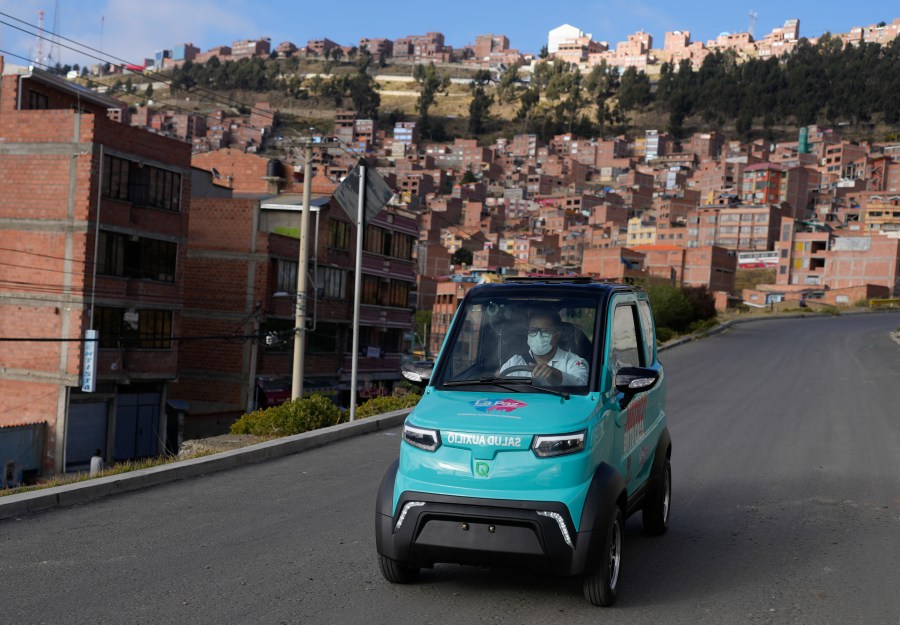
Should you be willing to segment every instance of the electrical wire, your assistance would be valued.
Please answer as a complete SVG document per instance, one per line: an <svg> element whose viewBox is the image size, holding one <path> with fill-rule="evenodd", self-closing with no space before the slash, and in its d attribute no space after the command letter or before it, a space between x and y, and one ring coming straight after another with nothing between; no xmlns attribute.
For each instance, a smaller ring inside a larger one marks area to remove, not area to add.
<svg viewBox="0 0 900 625"><path fill-rule="evenodd" d="M38 32L31 32L8 22L0 20L0 24L2 24L30 35L52 42L51 38L41 34L42 32L74 44L89 51L105 55L105 57L99 57L84 51L61 44L62 47L102 62L108 63L110 59L121 62L126 65L137 65L119 57L71 39L65 37L46 29L40 29L35 25L4 12L0 12L1 15L28 26ZM262 109L241 103L233 98L225 98L217 93L199 86L194 86L195 91L185 90L193 93L204 92L210 95L210 98L221 103L236 102L260 115L269 117L274 120L276 115L267 109ZM150 78L156 77L157 81L167 84L171 87L173 83L172 79L151 69ZM142 75L147 75L145 70Z"/></svg>

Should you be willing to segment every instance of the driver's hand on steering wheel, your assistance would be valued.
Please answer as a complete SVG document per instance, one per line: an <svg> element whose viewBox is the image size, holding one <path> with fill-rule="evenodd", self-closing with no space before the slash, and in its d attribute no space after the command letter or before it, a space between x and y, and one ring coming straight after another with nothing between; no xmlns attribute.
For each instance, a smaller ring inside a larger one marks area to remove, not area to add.
<svg viewBox="0 0 900 625"><path fill-rule="evenodd" d="M533 379L543 381L541 382L557 385L561 385L563 380L562 372L559 370L547 364L538 364L532 371Z"/></svg>

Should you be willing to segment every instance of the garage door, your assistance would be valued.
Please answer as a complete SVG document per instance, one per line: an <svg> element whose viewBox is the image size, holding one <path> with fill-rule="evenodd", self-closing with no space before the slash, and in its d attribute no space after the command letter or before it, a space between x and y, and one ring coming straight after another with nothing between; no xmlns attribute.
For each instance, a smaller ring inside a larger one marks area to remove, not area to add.
<svg viewBox="0 0 900 625"><path fill-rule="evenodd" d="M66 444L66 471L76 471L89 468L90 460L96 449L100 449L101 453L105 458L108 426L108 408L106 402L93 402L89 403L70 403L67 421Z"/></svg>

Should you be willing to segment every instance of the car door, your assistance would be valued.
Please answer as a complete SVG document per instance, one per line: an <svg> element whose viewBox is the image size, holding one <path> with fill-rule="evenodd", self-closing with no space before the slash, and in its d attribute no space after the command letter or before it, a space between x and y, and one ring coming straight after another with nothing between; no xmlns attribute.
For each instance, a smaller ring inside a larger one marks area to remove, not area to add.
<svg viewBox="0 0 900 625"><path fill-rule="evenodd" d="M613 455L618 461L617 469L625 480L630 495L640 483L638 477L648 453L645 443L646 434L644 420L647 402L647 393L639 393L623 408L619 408L615 420L614 447ZM610 331L609 352L606 360L610 379L614 381L616 372L623 367L637 367L646 365L646 356L642 344L637 301L633 294L615 295L609 314L609 325ZM618 393L612 383L610 391L614 396Z"/></svg>

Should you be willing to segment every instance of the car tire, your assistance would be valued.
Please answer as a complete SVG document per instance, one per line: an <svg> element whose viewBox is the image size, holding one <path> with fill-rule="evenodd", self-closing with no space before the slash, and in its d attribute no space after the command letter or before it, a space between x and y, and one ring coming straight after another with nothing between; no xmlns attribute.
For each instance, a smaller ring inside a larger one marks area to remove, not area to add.
<svg viewBox="0 0 900 625"><path fill-rule="evenodd" d="M664 535L668 529L671 500L671 469L670 460L666 458L661 474L652 479L649 491L642 512L643 527L646 533L652 535Z"/></svg>
<svg viewBox="0 0 900 625"><path fill-rule="evenodd" d="M624 540L624 523L622 511L616 506L614 514L607 529L601 552L601 561L595 571L584 576L583 591L585 598L592 604L596 606L609 607L615 602L621 577L622 547Z"/></svg>
<svg viewBox="0 0 900 625"><path fill-rule="evenodd" d="M379 563L381 572L384 578L391 583L398 584L409 584L415 581L418 575L420 569L405 566L397 561L379 554Z"/></svg>

